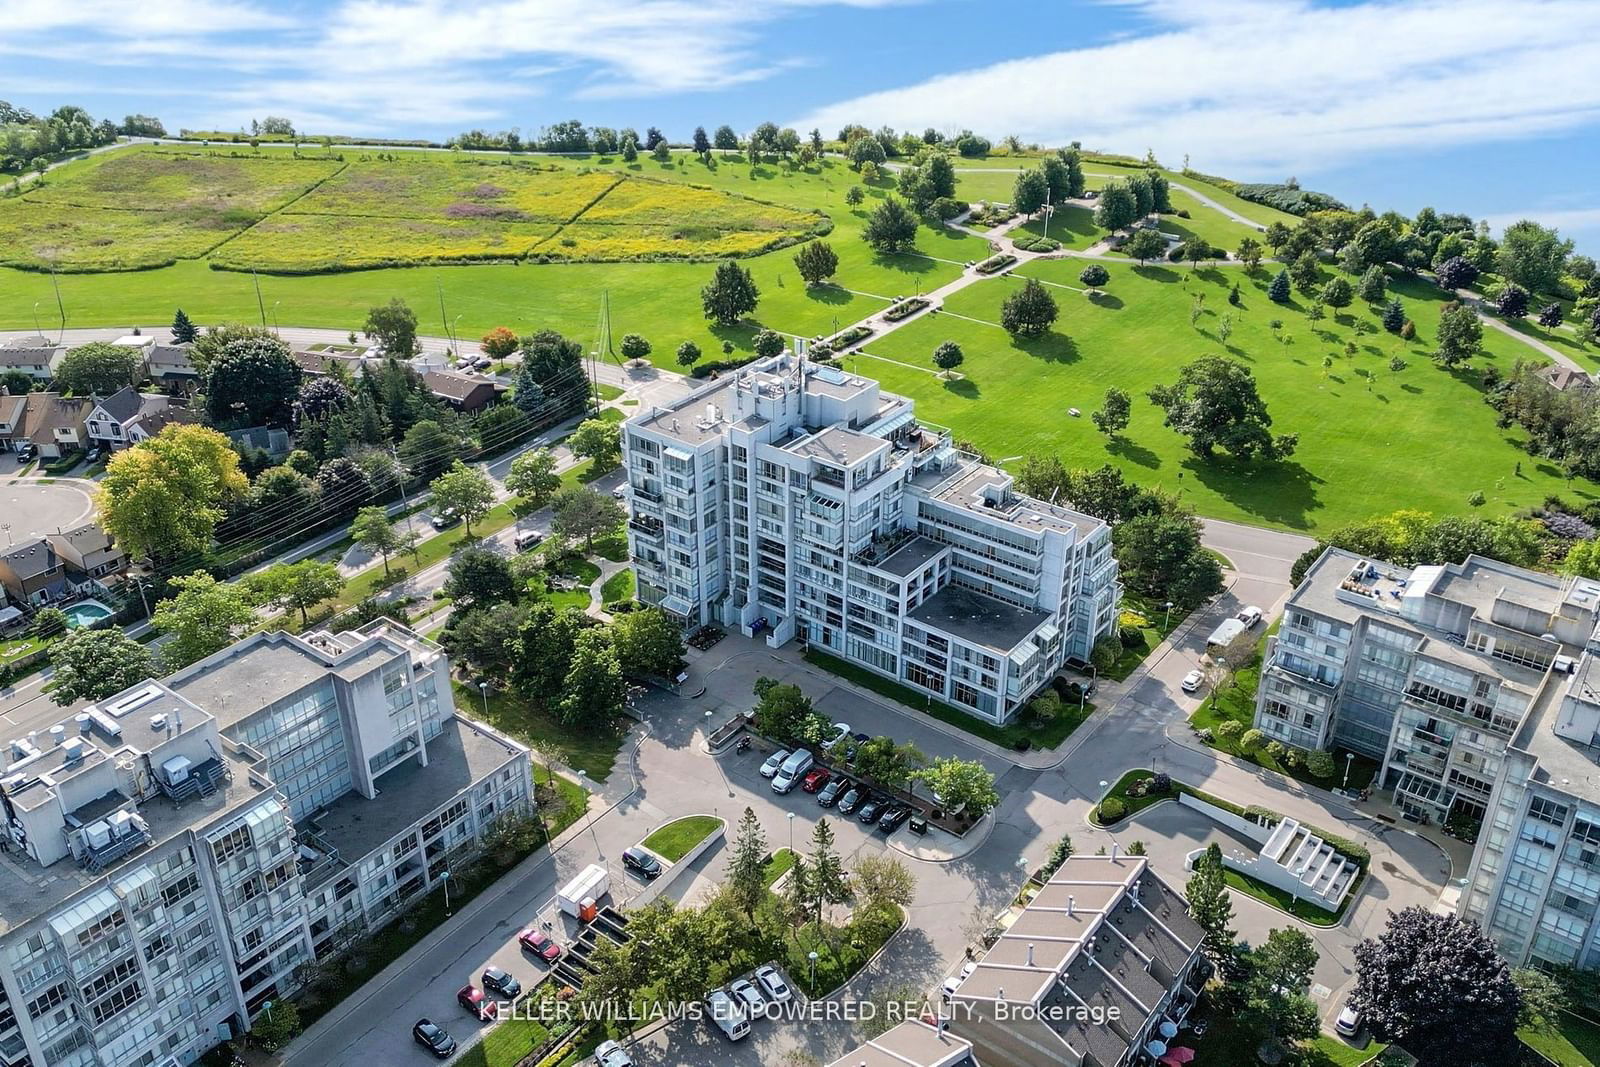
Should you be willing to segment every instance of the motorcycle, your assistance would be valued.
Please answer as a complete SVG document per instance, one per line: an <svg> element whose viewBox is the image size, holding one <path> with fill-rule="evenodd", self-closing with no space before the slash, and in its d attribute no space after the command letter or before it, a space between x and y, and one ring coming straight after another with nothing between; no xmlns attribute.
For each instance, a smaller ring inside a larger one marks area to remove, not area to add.
<svg viewBox="0 0 1600 1067"><path fill-rule="evenodd" d="M739 739L736 746L736 752L741 754L750 748L751 740L747 735Z"/></svg>

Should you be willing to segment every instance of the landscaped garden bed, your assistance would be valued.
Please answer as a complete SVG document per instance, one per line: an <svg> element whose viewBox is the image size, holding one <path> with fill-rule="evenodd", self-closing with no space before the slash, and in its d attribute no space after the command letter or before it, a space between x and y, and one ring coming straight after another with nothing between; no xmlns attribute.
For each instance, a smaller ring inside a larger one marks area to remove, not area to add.
<svg viewBox="0 0 1600 1067"><path fill-rule="evenodd" d="M930 306L931 301L922 297L913 297L899 301L883 312L883 318L888 321L899 321L909 317Z"/></svg>
<svg viewBox="0 0 1600 1067"><path fill-rule="evenodd" d="M1053 238L1025 233L1013 239L1013 246L1023 251L1038 253L1046 253L1058 251L1061 247L1061 242Z"/></svg>
<svg viewBox="0 0 1600 1067"><path fill-rule="evenodd" d="M720 824L720 819L707 815L694 815L684 817L668 823L654 831L641 842L643 846L669 862L676 863L714 832Z"/></svg>
<svg viewBox="0 0 1600 1067"><path fill-rule="evenodd" d="M979 274L991 275L1002 271L1018 262L1018 257L1009 253L1001 253L987 259L978 264L975 269Z"/></svg>

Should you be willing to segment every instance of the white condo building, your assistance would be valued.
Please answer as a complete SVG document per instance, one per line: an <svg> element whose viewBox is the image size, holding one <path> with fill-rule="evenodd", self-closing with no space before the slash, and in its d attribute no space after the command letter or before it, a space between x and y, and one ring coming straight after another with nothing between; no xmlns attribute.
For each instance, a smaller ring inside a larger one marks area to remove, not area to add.
<svg viewBox="0 0 1600 1067"><path fill-rule="evenodd" d="M530 810L532 782L527 749L452 712L448 662L436 644L384 619L356 632L254 635L165 679L141 683L110 698L50 714L42 699L9 715L0 743L0 1065L7 1067L142 1067L191 1063L212 1046L247 1028L266 1002L293 991L299 966L386 922L472 851L484 830L504 812Z"/></svg>
<svg viewBox="0 0 1600 1067"><path fill-rule="evenodd" d="M1330 548L1313 564L1288 602L1280 632L1269 644L1258 697L1256 723L1268 736L1306 748L1348 747L1382 761L1376 787L1391 791L1401 813L1412 819L1482 821L1459 910L1484 926L1513 964L1600 964L1600 581L1545 574L1470 555L1463 563L1405 568Z"/></svg>
<svg viewBox="0 0 1600 1067"><path fill-rule="evenodd" d="M919 422L911 400L881 391L874 381L787 354L746 366L706 385L670 407L652 409L626 421L622 435L630 504L629 540L643 602L659 606L688 626L717 623L780 645L796 638L996 722L1004 722L1067 662L1086 660L1096 638L1114 631L1122 592L1108 526L1098 518L1016 494L1009 474L956 450L947 431Z"/></svg>

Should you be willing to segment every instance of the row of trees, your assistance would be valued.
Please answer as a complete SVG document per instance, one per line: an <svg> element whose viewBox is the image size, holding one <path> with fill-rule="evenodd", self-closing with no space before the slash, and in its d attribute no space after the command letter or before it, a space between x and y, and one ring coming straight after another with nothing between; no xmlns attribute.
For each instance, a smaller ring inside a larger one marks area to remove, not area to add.
<svg viewBox="0 0 1600 1067"><path fill-rule="evenodd" d="M165 136L164 128L159 120L149 116L128 115L120 125L108 119L96 120L80 106L61 106L44 117L0 99L0 173L18 174L42 168L65 154L114 143L120 135Z"/></svg>
<svg viewBox="0 0 1600 1067"><path fill-rule="evenodd" d="M975 820L999 803L993 775L981 763L950 758L929 760L913 743L900 743L884 735L867 740L856 747L853 766L856 773L885 788L913 792L919 782L931 790L946 809L963 808ZM817 746L833 734L835 723L817 708L798 686L763 676L755 682L754 726L758 732L781 743Z"/></svg>

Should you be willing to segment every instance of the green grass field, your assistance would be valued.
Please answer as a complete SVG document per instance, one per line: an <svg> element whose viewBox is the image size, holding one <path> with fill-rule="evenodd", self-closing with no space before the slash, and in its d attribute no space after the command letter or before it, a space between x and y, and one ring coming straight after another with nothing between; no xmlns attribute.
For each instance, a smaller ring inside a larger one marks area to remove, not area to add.
<svg viewBox="0 0 1600 1067"><path fill-rule="evenodd" d="M1550 1030L1523 1028L1518 1035L1524 1043L1560 1067L1593 1067L1600 1062L1600 1027L1575 1015L1563 1014L1558 1027Z"/></svg>
<svg viewBox="0 0 1600 1067"><path fill-rule="evenodd" d="M943 315L925 317L870 343L849 366L917 399L919 414L1001 457L1036 449L1058 453L1072 466L1116 465L1136 481L1177 491L1201 514L1314 532L1406 506L1441 513L1467 513L1467 496L1480 489L1488 499L1485 515L1531 506L1568 487L1554 466L1526 455L1515 430L1497 429L1494 412L1482 402L1481 367L1509 370L1513 362L1537 354L1495 330L1484 329L1485 356L1472 371L1442 371L1430 359L1440 293L1417 279L1396 283L1419 334L1410 345L1379 329L1361 338L1353 328L1359 319L1378 325L1375 311L1359 303L1313 324L1299 297L1285 307L1265 299L1266 270L1249 279L1239 268L1191 270L1187 266L1111 267L1105 297L1094 303L1070 289L1052 289L1062 310L1054 331L1039 339L1014 341L998 326L999 304L1021 282L1003 277L975 284L946 300ZM1222 456L1206 462L1190 453L1183 438L1162 426L1162 413L1144 398L1150 387L1173 380L1180 365L1207 354L1228 355L1251 367L1278 432L1300 433L1299 451L1286 462L1246 464ZM1110 385L1125 389L1134 397L1132 424L1116 441L1097 432L1089 418ZM935 380L929 354L947 338L963 345L962 381ZM1060 260L1029 263L1019 273L1076 287L1080 262ZM1216 337L1223 314L1233 323L1226 347ZM1241 282L1241 307L1230 307L1226 298L1233 282ZM1397 353L1409 364L1397 375L1387 365ZM1571 494L1588 498L1594 487L1579 481ZM1188 320L1199 297L1205 298L1197 326ZM1344 353L1350 339L1358 344L1354 357Z"/></svg>
<svg viewBox="0 0 1600 1067"><path fill-rule="evenodd" d="M677 862L716 829L720 820L714 816L696 815L681 818L668 823L653 832L643 840L642 845L669 862Z"/></svg>

